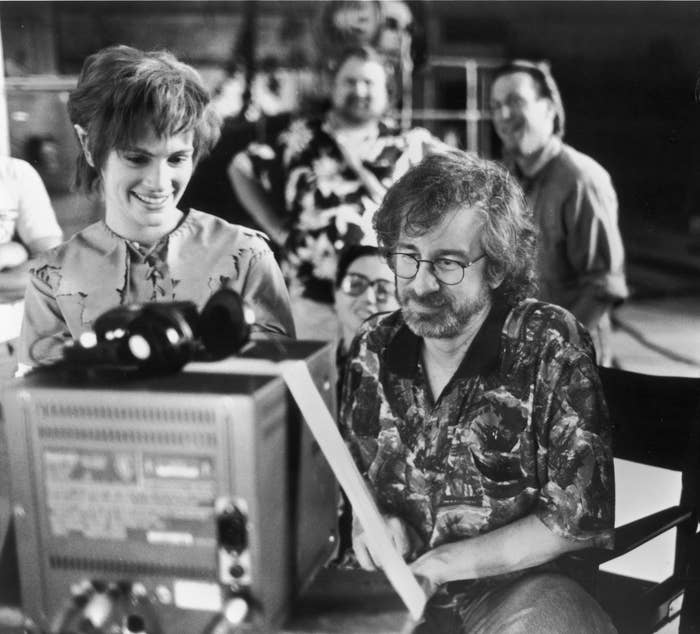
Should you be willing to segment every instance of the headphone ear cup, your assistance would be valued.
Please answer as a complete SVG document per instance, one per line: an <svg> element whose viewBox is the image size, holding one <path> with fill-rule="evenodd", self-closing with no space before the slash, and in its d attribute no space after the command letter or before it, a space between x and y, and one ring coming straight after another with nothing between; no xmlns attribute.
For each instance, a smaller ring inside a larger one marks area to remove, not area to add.
<svg viewBox="0 0 700 634"><path fill-rule="evenodd" d="M103 342L112 340L121 336L130 330L131 324L142 312L142 307L135 304L117 306L99 315L93 324L93 330L98 342Z"/></svg>
<svg viewBox="0 0 700 634"><path fill-rule="evenodd" d="M251 321L246 312L246 307L240 295L232 289L224 288L213 294L204 307L199 317L199 337L210 358L215 360L225 358L238 352L249 339Z"/></svg>
<svg viewBox="0 0 700 634"><path fill-rule="evenodd" d="M177 372L194 356L197 346L194 330L181 306L153 303L145 306L139 316L131 323L125 344L132 361L142 370L151 373Z"/></svg>

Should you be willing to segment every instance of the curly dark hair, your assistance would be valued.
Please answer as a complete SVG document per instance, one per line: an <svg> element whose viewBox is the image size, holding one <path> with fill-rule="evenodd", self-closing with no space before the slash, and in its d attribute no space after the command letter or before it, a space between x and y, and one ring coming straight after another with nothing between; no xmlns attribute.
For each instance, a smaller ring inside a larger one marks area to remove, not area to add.
<svg viewBox="0 0 700 634"><path fill-rule="evenodd" d="M94 166L90 165L82 152L77 160L76 186L86 192L94 191L100 180L100 170L112 149L123 149L141 138L150 126L158 137L171 136L193 130L194 163L210 150L219 138L221 121L211 105L210 96L198 72L190 66L179 61L168 51L155 51L145 52L129 46L118 45L105 48L87 57L82 68L76 89L71 92L68 102L68 112L71 122L80 126L87 132L89 150Z"/></svg>
<svg viewBox="0 0 700 634"><path fill-rule="evenodd" d="M424 235L437 226L448 214L468 207L477 209L484 214L485 220L481 237L481 245L486 257L486 279L491 283L503 279L494 292L494 296L512 306L536 292L535 255L536 235L531 212L520 186L502 165L458 150L454 150L443 154L430 155L400 178L388 191L373 220L382 252L387 254L394 250L401 233L413 236Z"/></svg>

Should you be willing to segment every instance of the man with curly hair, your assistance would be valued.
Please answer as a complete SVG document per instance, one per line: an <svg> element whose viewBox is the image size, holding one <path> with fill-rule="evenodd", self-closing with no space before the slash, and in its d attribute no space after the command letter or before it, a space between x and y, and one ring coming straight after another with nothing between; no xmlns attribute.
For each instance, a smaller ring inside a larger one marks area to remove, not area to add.
<svg viewBox="0 0 700 634"><path fill-rule="evenodd" d="M591 596L558 568L558 556L588 546L610 547L614 534L614 481L609 422L589 334L568 310L533 299L535 236L522 190L504 167L457 151L427 158L391 186L373 221L379 242L396 277L399 311L367 320L351 346L341 398L340 425L355 459L373 492L392 538L431 597L417 633L615 632L609 618ZM353 526L353 549L360 566L376 567L360 524Z"/></svg>
<svg viewBox="0 0 700 634"><path fill-rule="evenodd" d="M228 172L237 195L248 212L280 248L283 256L283 269L289 283L297 334L300 338L331 339L336 336L337 325L333 311L333 288L338 254L346 244L376 243L371 226L372 216L390 184L427 153L444 146L424 129L414 129L405 133L383 119L388 106L387 73L381 58L371 47L350 48L339 58L334 76L330 110L320 119L295 119L273 146L253 144L233 159ZM275 204L276 198L283 198L283 203Z"/></svg>

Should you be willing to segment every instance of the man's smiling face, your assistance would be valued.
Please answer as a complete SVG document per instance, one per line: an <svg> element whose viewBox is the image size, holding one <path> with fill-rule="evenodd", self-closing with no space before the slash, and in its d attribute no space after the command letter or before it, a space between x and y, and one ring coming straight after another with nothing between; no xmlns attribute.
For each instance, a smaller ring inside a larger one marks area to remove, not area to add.
<svg viewBox="0 0 700 634"><path fill-rule="evenodd" d="M535 80L526 72L516 72L497 77L491 89L491 109L495 131L501 139L506 150L518 156L527 157L541 150L553 135L555 111L552 101L546 97L541 96Z"/></svg>

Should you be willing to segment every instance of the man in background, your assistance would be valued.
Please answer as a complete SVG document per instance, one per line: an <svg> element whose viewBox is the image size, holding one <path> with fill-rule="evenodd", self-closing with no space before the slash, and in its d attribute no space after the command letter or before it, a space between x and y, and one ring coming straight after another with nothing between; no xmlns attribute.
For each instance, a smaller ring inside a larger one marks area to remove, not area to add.
<svg viewBox="0 0 700 634"><path fill-rule="evenodd" d="M333 81L331 109L319 119L295 119L273 146L254 144L234 158L229 169L234 188L244 207L279 248L283 259L283 268L289 284L298 337L330 340L336 336L337 324L333 310L333 289L338 255L345 245L375 242L371 224L372 216L390 184L431 150L443 145L422 128L403 133L383 119L389 104L386 69L380 56L369 46L348 49L338 60Z"/></svg>
<svg viewBox="0 0 700 634"><path fill-rule="evenodd" d="M572 312L590 332L595 344L599 363L608 366L613 358L610 343L610 310L628 296L624 270L624 249L618 226L618 206L616 194L608 172L591 158L563 143L565 116L559 91L547 66L516 60L496 69L493 79L490 104L495 130L503 143L504 161L520 182L532 207L539 235L537 268L540 280L539 298L562 306Z"/></svg>

